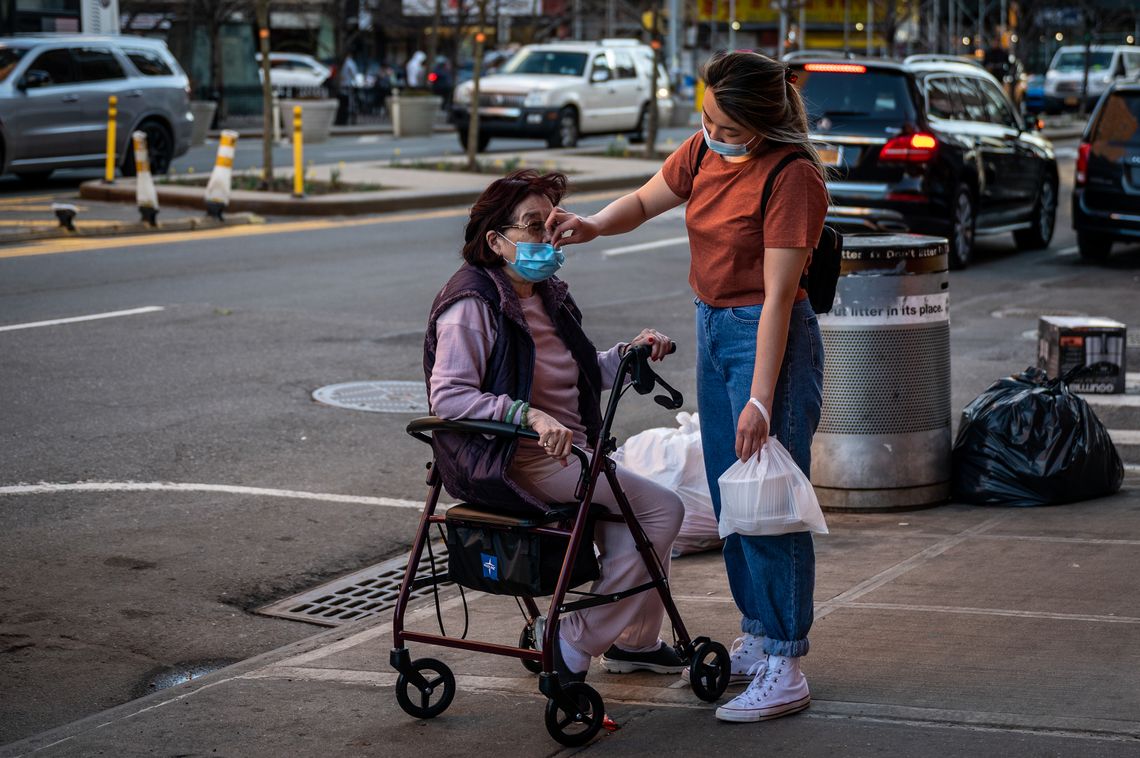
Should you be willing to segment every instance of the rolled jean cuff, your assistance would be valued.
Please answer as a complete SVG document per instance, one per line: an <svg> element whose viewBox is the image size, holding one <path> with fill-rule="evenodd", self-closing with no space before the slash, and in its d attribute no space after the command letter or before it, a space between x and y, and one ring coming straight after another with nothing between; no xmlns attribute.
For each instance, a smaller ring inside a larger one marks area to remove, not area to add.
<svg viewBox="0 0 1140 758"><path fill-rule="evenodd" d="M744 633L753 635L757 637L765 637L763 626L759 620L746 617L742 617L741 622L741 631Z"/></svg>
<svg viewBox="0 0 1140 758"><path fill-rule="evenodd" d="M809 643L807 639L791 641L777 640L765 636L762 640L762 648L763 652L769 655L774 655L786 657L800 657L806 655L809 649Z"/></svg>

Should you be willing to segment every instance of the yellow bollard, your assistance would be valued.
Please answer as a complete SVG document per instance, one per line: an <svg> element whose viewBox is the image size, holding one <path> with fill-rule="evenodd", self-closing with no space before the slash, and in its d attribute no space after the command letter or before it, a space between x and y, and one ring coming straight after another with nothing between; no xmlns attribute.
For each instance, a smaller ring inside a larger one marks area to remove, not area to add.
<svg viewBox="0 0 1140 758"><path fill-rule="evenodd" d="M303 171L302 106L296 105L293 109L293 143L294 177L293 197L298 198L304 197Z"/></svg>
<svg viewBox="0 0 1140 758"><path fill-rule="evenodd" d="M111 95L108 99L108 120L106 146L106 154L104 182L110 184L114 182L115 176L115 167L117 112L117 96Z"/></svg>

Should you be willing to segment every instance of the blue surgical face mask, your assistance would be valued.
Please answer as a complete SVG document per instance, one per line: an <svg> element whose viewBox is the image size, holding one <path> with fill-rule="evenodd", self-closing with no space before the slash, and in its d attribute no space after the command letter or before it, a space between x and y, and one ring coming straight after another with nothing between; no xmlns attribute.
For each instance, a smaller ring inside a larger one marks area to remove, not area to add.
<svg viewBox="0 0 1140 758"><path fill-rule="evenodd" d="M755 137L746 143L738 144L726 143L712 139L706 127L702 123L702 129L705 141L709 149L722 156L728 158L737 158L747 156L749 152L749 147L755 139Z"/></svg>
<svg viewBox="0 0 1140 758"><path fill-rule="evenodd" d="M506 261L507 267L528 282L537 283L548 279L556 273L564 263L565 257L564 253L549 243L523 242L514 242L501 233L495 232L507 242L515 246L516 254L514 262Z"/></svg>

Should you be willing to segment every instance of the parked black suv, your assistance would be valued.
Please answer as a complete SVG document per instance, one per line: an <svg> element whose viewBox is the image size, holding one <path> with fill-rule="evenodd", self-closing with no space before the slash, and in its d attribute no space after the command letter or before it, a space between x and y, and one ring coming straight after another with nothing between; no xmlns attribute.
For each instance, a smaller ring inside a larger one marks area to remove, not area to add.
<svg viewBox="0 0 1140 758"><path fill-rule="evenodd" d="M952 57L914 56L900 63L874 59L797 58L790 63L808 108L812 141L835 171L828 185L832 199L827 222L847 232L916 232L948 237L951 241L951 266L961 268L969 264L975 236L1012 232L1020 249L1046 248L1053 235L1057 202L1058 173L1052 144L1024 123L995 78L979 66Z"/></svg>
<svg viewBox="0 0 1140 758"><path fill-rule="evenodd" d="M1100 99L1089 121L1079 146L1072 203L1073 228L1077 233L1079 253L1088 260L1103 261L1110 255L1114 241L1140 242L1140 81L1115 82Z"/></svg>

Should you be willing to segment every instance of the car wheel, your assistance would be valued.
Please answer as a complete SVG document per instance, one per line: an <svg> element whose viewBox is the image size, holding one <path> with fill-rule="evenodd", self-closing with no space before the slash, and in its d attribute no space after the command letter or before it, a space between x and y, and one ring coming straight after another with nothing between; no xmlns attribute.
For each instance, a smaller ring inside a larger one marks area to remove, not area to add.
<svg viewBox="0 0 1140 758"><path fill-rule="evenodd" d="M1048 178L1042 185L1033 213L1032 226L1027 229L1019 230L1014 232L1014 238L1019 250L1038 250L1048 247L1054 232L1057 207L1057 185L1054 179Z"/></svg>
<svg viewBox="0 0 1140 758"><path fill-rule="evenodd" d="M147 138L147 146L151 175L167 175L173 158L174 150L174 142L170 131L163 125L156 121L147 121L139 126L138 130L144 132ZM124 176L135 176L137 172L135 165L133 146L133 142L128 142L129 147L124 158L122 168Z"/></svg>
<svg viewBox="0 0 1140 758"><path fill-rule="evenodd" d="M52 174L54 170L41 170L43 171L23 172L15 172L17 177L25 184L36 185L42 184L48 180Z"/></svg>
<svg viewBox="0 0 1140 758"><path fill-rule="evenodd" d="M650 113L648 105L644 105L641 110L635 131L631 134L629 139L630 143L637 144L644 143L647 139Z"/></svg>
<svg viewBox="0 0 1140 758"><path fill-rule="evenodd" d="M972 255L974 241L975 221L972 195L968 187L962 186L957 190L952 208L953 227L952 238L950 242L950 269L962 269L969 265Z"/></svg>
<svg viewBox="0 0 1140 758"><path fill-rule="evenodd" d="M1112 240L1102 235L1086 232L1078 232L1077 236L1078 250L1081 257L1086 260L1093 262L1104 262L1110 255L1113 244Z"/></svg>
<svg viewBox="0 0 1140 758"><path fill-rule="evenodd" d="M572 148L576 146L579 138L579 129L577 113L574 108L566 107L559 111L557 131L548 140L548 147L559 147Z"/></svg>
<svg viewBox="0 0 1140 758"><path fill-rule="evenodd" d="M485 152L489 144L491 137L480 131L478 137L476 148L477 153ZM466 127L457 131L459 141L462 148L466 151L468 144L468 132Z"/></svg>

